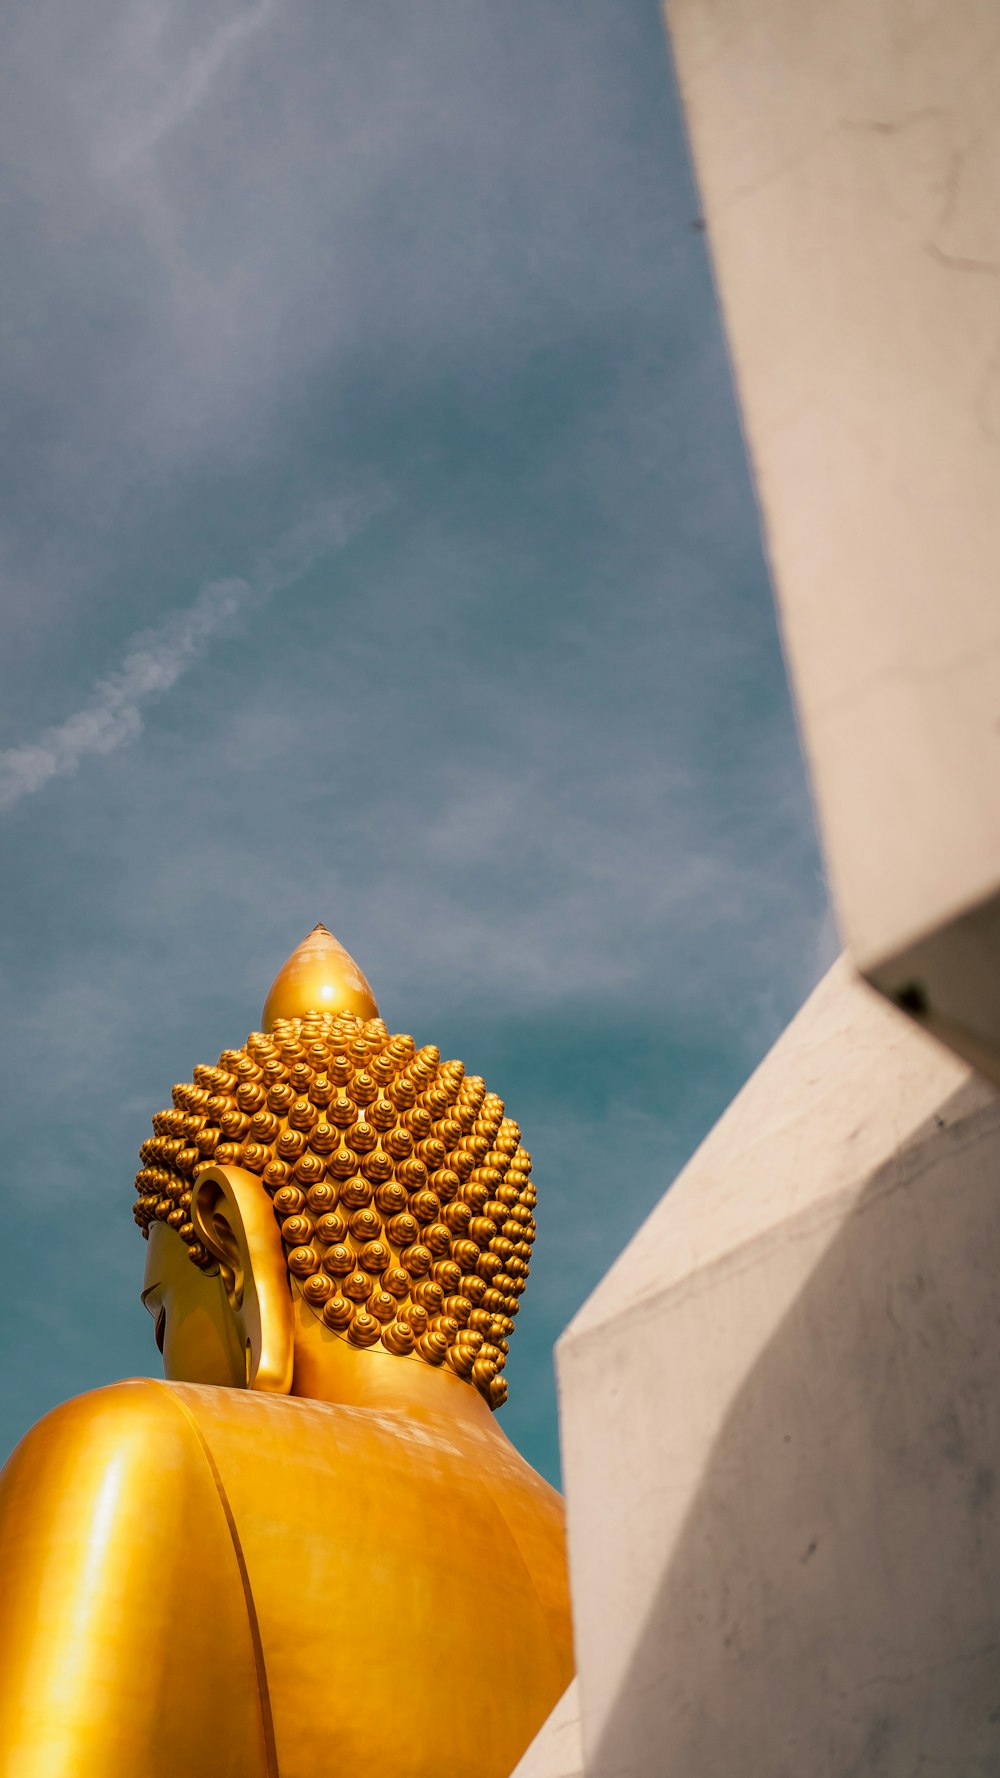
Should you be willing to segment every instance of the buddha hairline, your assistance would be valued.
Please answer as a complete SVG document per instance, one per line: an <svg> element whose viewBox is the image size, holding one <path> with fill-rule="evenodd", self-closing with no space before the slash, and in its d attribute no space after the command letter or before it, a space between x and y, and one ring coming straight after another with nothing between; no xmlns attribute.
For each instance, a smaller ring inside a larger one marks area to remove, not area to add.
<svg viewBox="0 0 1000 1778"><path fill-rule="evenodd" d="M270 1033L252 1032L242 1048L223 1050L217 1066L196 1065L193 1082L173 1087L173 1107L153 1116L154 1135L142 1145L134 1215L145 1236L157 1219L176 1229L195 1264L211 1273L218 1269L191 1221L192 1186L200 1173L215 1165L235 1165L259 1176L279 1218L288 1268L306 1302L327 1328L361 1348L382 1344L389 1352L447 1366L474 1385L494 1409L505 1401L508 1387L501 1376L535 1237L535 1190L517 1124L504 1116L504 1102L457 1061L442 1061L435 1045L416 1050L411 1036L389 1034L381 1019L312 1012L301 1018L278 1019Z"/></svg>

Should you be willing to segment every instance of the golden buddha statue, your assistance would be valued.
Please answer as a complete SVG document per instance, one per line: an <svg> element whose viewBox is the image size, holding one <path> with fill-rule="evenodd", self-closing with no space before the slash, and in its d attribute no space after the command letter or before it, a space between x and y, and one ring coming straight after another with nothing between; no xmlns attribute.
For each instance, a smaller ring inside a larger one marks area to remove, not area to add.
<svg viewBox="0 0 1000 1778"><path fill-rule="evenodd" d="M113 1384L55 1409L25 1438L0 1478L0 1773L12 1778L506 1778L571 1677L572 1657L560 1500L509 1444L494 1418L507 1390L501 1375L535 1235L529 1158L501 1101L458 1064L385 1029L364 976L321 926L286 963L269 994L260 1031L176 1088L143 1150L135 1217L148 1243L144 1302L154 1318L167 1380Z"/></svg>

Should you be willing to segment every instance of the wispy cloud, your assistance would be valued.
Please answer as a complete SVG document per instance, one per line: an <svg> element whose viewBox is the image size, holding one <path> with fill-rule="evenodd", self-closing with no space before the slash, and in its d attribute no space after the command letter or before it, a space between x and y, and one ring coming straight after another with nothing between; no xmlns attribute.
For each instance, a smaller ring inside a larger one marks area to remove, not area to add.
<svg viewBox="0 0 1000 1778"><path fill-rule="evenodd" d="M142 115L137 113L131 125L119 130L113 138L113 146L104 154L104 166L108 171L125 172L153 151L161 141L179 127L206 99L212 87L235 52L269 20L275 9L275 0L258 0L255 4L227 21L212 34L204 46L195 48L160 102ZM154 8L151 18L144 20L146 34L162 39L169 9Z"/></svg>
<svg viewBox="0 0 1000 1778"><path fill-rule="evenodd" d="M242 614L293 584L319 558L340 548L387 500L383 490L320 506L281 538L261 560L253 577L218 580L204 585L189 608L171 613L160 625L136 635L128 642L119 666L96 682L85 705L64 721L45 730L37 740L0 751L0 813L8 810L55 778L74 774L86 757L106 755L138 737L143 728L143 708L167 694L219 636L231 629Z"/></svg>
<svg viewBox="0 0 1000 1778"><path fill-rule="evenodd" d="M97 682L86 704L63 722L44 731L37 741L9 748L0 755L0 810L6 811L56 777L73 774L87 755L107 755L142 732L142 706L168 693L183 673L204 654L211 640L233 620L252 595L247 581L233 580L207 584L187 611L173 614L164 624L131 640L118 669Z"/></svg>

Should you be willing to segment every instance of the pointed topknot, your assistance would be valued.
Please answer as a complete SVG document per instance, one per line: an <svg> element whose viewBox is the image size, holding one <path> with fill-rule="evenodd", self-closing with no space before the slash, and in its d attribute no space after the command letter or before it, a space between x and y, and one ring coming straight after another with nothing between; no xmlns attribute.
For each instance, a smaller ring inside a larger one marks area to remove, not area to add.
<svg viewBox="0 0 1000 1778"><path fill-rule="evenodd" d="M263 1031L270 1031L278 1019L303 1017L310 1012L349 1012L363 1019L378 1017L378 1008L370 986L359 967L323 924L319 922L291 954L278 973L268 993L261 1019Z"/></svg>

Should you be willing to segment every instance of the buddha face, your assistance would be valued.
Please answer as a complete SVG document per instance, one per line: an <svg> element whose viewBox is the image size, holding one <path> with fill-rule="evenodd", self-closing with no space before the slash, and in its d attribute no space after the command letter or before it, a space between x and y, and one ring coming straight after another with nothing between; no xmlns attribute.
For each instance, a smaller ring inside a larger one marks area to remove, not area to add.
<svg viewBox="0 0 1000 1778"><path fill-rule="evenodd" d="M163 1355L165 1377L170 1380L235 1387L247 1387L247 1361L240 1330L230 1308L221 1274L208 1275L190 1263L187 1248L171 1227L158 1222L150 1228L142 1301L155 1321L157 1343Z"/></svg>

